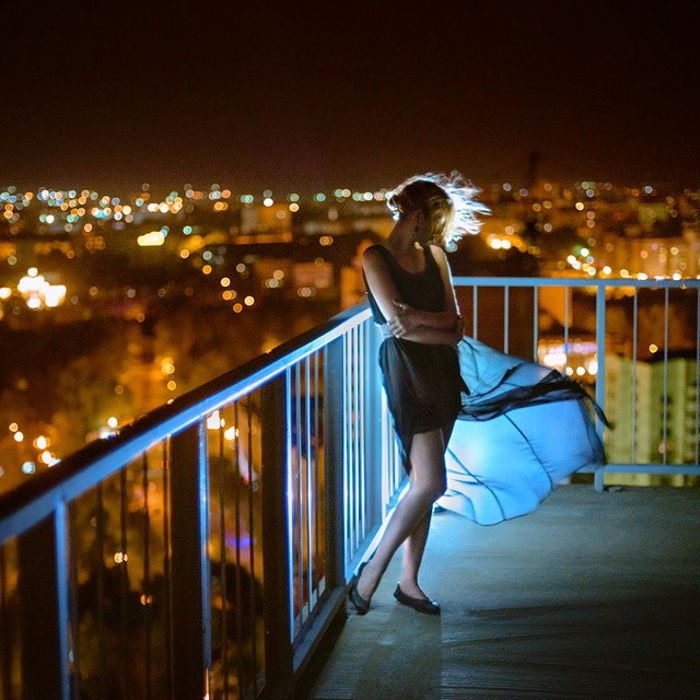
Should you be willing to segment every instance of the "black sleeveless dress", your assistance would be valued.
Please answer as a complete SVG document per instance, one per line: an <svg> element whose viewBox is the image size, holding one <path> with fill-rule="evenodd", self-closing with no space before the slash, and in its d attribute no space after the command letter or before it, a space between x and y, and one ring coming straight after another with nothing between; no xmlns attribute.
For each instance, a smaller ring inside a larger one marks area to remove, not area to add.
<svg viewBox="0 0 700 700"><path fill-rule="evenodd" d="M491 525L534 511L553 489L576 471L585 467L600 469L607 463L601 436L593 424L589 402L603 425L612 428L602 409L580 383L547 366L497 350L472 337L464 336L456 347L415 342L392 335L365 278L373 318L384 337L379 349L379 364L404 470L411 472L410 451L414 434L455 423L444 455L448 489L435 503L483 525ZM404 269L385 246L376 244L388 267L402 301L414 307L430 311L444 311L444 287L438 266L429 247L424 245L425 269L417 274Z"/></svg>
<svg viewBox="0 0 700 700"><path fill-rule="evenodd" d="M388 331L385 319L370 289L363 272L375 324L383 325L387 331L379 350L379 362L384 387L398 438L402 464L407 473L411 471L410 453L413 434L441 428L450 424L458 417L462 404L462 392L470 393L461 376L457 349L450 345L421 343L393 336ZM385 246L376 244L370 247L377 249L385 260L402 301L415 308L430 311L441 311L445 309L445 292L440 270L428 244L423 246L425 265L421 272L414 273L403 268Z"/></svg>

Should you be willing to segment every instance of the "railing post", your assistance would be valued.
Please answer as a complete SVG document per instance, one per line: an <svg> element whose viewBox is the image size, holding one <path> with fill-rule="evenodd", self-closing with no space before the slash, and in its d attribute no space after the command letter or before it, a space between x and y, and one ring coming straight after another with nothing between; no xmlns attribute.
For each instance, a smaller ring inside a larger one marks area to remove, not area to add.
<svg viewBox="0 0 700 700"><path fill-rule="evenodd" d="M204 419L171 438L171 529L172 547L171 568L173 655L173 685L176 697L203 698L208 691L211 666L210 567L208 552L208 469L206 428Z"/></svg>
<svg viewBox="0 0 700 700"><path fill-rule="evenodd" d="M343 336L329 343L325 350L324 377L323 381L324 435L326 475L327 567L329 588L346 584L345 565L344 490L343 486L344 462L344 443L347 431L344 421L343 406L345 369L343 355Z"/></svg>
<svg viewBox="0 0 700 700"><path fill-rule="evenodd" d="M68 565L66 534L66 507L60 501L52 515L46 518L18 538L19 577L18 582L21 609L22 697L30 700L49 697L67 700L70 696L69 656Z"/></svg>
<svg viewBox="0 0 700 700"><path fill-rule="evenodd" d="M370 516L370 522L381 524L383 519L382 506L382 475L385 467L382 463L383 454L382 435L382 403L381 398L382 382L378 360L379 347L383 338L371 320L367 325L366 332L368 339L365 345L366 359L366 370L364 374L365 390L365 433L368 437L366 444L366 461L369 466L367 473L368 482L366 494Z"/></svg>
<svg viewBox="0 0 700 700"><path fill-rule="evenodd" d="M603 282L597 287L596 300L596 332L597 366L595 393L596 402L604 409L605 405L605 361L606 339L606 320L605 313L606 309L605 286ZM604 486L604 473L602 468L594 471L594 490L603 492ZM602 443L605 427L600 418L596 414L596 427Z"/></svg>
<svg viewBox="0 0 700 700"><path fill-rule="evenodd" d="M263 551L265 651L266 666L265 671L268 690L265 697L276 698L291 697L293 685L293 651L291 639L291 560L288 485L289 472L288 449L291 427L289 423L287 409L290 398L287 382L288 369L282 374L265 384L261 390L262 465L261 478L263 499L262 520Z"/></svg>

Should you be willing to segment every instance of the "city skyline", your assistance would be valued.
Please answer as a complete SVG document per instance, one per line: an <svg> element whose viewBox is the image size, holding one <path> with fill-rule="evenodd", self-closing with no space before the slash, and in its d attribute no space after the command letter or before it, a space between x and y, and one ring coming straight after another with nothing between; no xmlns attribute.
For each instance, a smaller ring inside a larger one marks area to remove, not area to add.
<svg viewBox="0 0 700 700"><path fill-rule="evenodd" d="M670 15L660 3L645 5L588 3L585 7L561 9L552 2L540 2L515 10L470 3L468 15L457 3L442 3L425 18L384 6L290 10L283 6L257 10L222 7L205 12L187 0L169 5L121 6L119 15L106 6L85 10L69 4L60 15L36 8L8 8L8 98L0 115L0 182L25 187L78 183L103 188L135 188L145 181L159 187L182 181L242 183L252 190L319 190L327 186L390 187L415 172L457 169L476 182L527 180L531 153L539 154L534 174L558 180L593 179L628 184L657 181L694 185L700 176L700 157L695 122L700 99L686 78L697 69L694 31L698 18L698 7L679 2Z"/></svg>
<svg viewBox="0 0 700 700"><path fill-rule="evenodd" d="M264 200L269 197L293 201L309 200L319 202L318 195L330 199L374 199L382 202L392 188L388 183L368 190L348 182L326 184L320 187L308 188L290 186L273 189L269 186L247 187L245 181L210 180L181 177L172 181L151 183L143 178L135 177L132 183L125 186L97 187L89 183L51 182L42 180L30 186L19 185L15 182L0 182L0 194L14 194L18 196L27 193L34 195L40 192L59 192L65 195L72 191L78 192L86 190L108 196L133 197L145 191L153 196L164 197L170 194L180 194L189 191L204 193L227 190L231 196L245 204ZM660 197L672 192L696 192L700 186L667 180L641 179L635 182L623 183L603 178L599 180L580 176L576 178L562 179L536 176L529 188L524 185L524 178L510 178L498 181L490 180L475 181L469 178L481 191L476 198L490 200L517 195L523 197L532 196L545 185L561 190L586 190L590 188L608 191L637 193L649 198Z"/></svg>

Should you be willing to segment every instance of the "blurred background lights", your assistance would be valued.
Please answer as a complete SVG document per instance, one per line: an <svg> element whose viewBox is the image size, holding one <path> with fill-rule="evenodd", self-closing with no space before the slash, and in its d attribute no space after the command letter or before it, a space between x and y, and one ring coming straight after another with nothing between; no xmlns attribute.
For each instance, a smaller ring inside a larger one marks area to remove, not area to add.
<svg viewBox="0 0 700 700"><path fill-rule="evenodd" d="M144 182L142 190L119 197L92 190L39 188L35 193L7 186L0 194L0 221L11 233L0 242L0 262L6 262L6 276L0 287L0 319L21 323L61 323L67 318L94 322L106 314L120 315L127 323L146 324L135 332L146 334L161 315L160 299L175 306L181 301L217 304L216 312L243 314L232 323L257 323L257 310L280 304L329 300L323 289L336 286L337 258L346 256L348 233L383 232L386 190L326 186L326 192L276 190L256 188L255 195L214 183L160 191ZM622 278L625 285L615 284L615 299L633 296L636 280L699 278L696 248L685 240L688 229L696 236L700 191L688 187L670 194L663 185L640 184L630 188L589 181L556 184L537 177L529 188L499 179L489 189L502 210L480 237L489 263L503 259L518 265L518 252L533 256L542 276ZM118 255L137 246L158 247L177 262L166 270L166 255L140 249L145 265L163 265L163 279L76 275L71 296L60 282L66 260L76 259L82 269L97 270L89 254L102 250ZM64 446L60 434L47 421L39 425L55 441L31 427L21 409L10 429L4 442L15 452L13 465L0 453L7 474L17 475L23 460L33 457L36 471L55 462ZM167 342L146 354L148 340L132 355L146 358L144 376L151 377L161 403L172 401L173 392L189 390L190 367ZM542 335L536 352L543 363L591 384L598 370L594 350L579 353ZM250 252L246 245L289 243L306 249L300 254ZM674 342L659 346L640 334L640 349L649 348L644 361L655 363ZM108 389L111 399L132 397L132 379L121 378ZM115 415L94 431L102 438L114 435L120 422ZM23 248L20 239L33 223L39 239L34 250ZM114 412L124 421L132 410L114 402L97 413L103 416ZM21 390L41 391L41 383L28 376L16 385ZM53 314L40 312L67 302L72 302ZM594 283L586 282L580 294L592 294ZM359 289L348 283L349 300ZM228 427L226 439L235 439L235 429ZM259 347L279 344L265 339ZM179 367L175 382L175 358Z"/></svg>
<svg viewBox="0 0 700 700"><path fill-rule="evenodd" d="M157 231L154 231L138 236L137 241L138 245L142 247L159 246L163 245L165 236L161 229Z"/></svg>
<svg viewBox="0 0 700 700"><path fill-rule="evenodd" d="M220 416L220 411L216 410L207 417L207 428L211 430L217 429L225 425L225 419Z"/></svg>
<svg viewBox="0 0 700 700"><path fill-rule="evenodd" d="M40 460L45 464L50 465L54 463L56 459L54 455L48 450L43 450L40 455Z"/></svg>

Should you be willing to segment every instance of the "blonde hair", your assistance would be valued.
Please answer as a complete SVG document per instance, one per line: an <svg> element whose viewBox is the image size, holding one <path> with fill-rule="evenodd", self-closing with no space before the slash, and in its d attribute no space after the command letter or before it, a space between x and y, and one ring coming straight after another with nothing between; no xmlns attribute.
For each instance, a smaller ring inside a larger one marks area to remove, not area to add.
<svg viewBox="0 0 700 700"><path fill-rule="evenodd" d="M417 209L421 210L429 224L428 243L436 244L448 250L455 250L457 240L466 233L475 235L479 232L482 222L476 218L475 213L490 214L491 210L486 206L472 198L482 190L466 179L458 171L454 170L449 175L427 173L410 177L387 195L387 204L396 220L411 213Z"/></svg>

